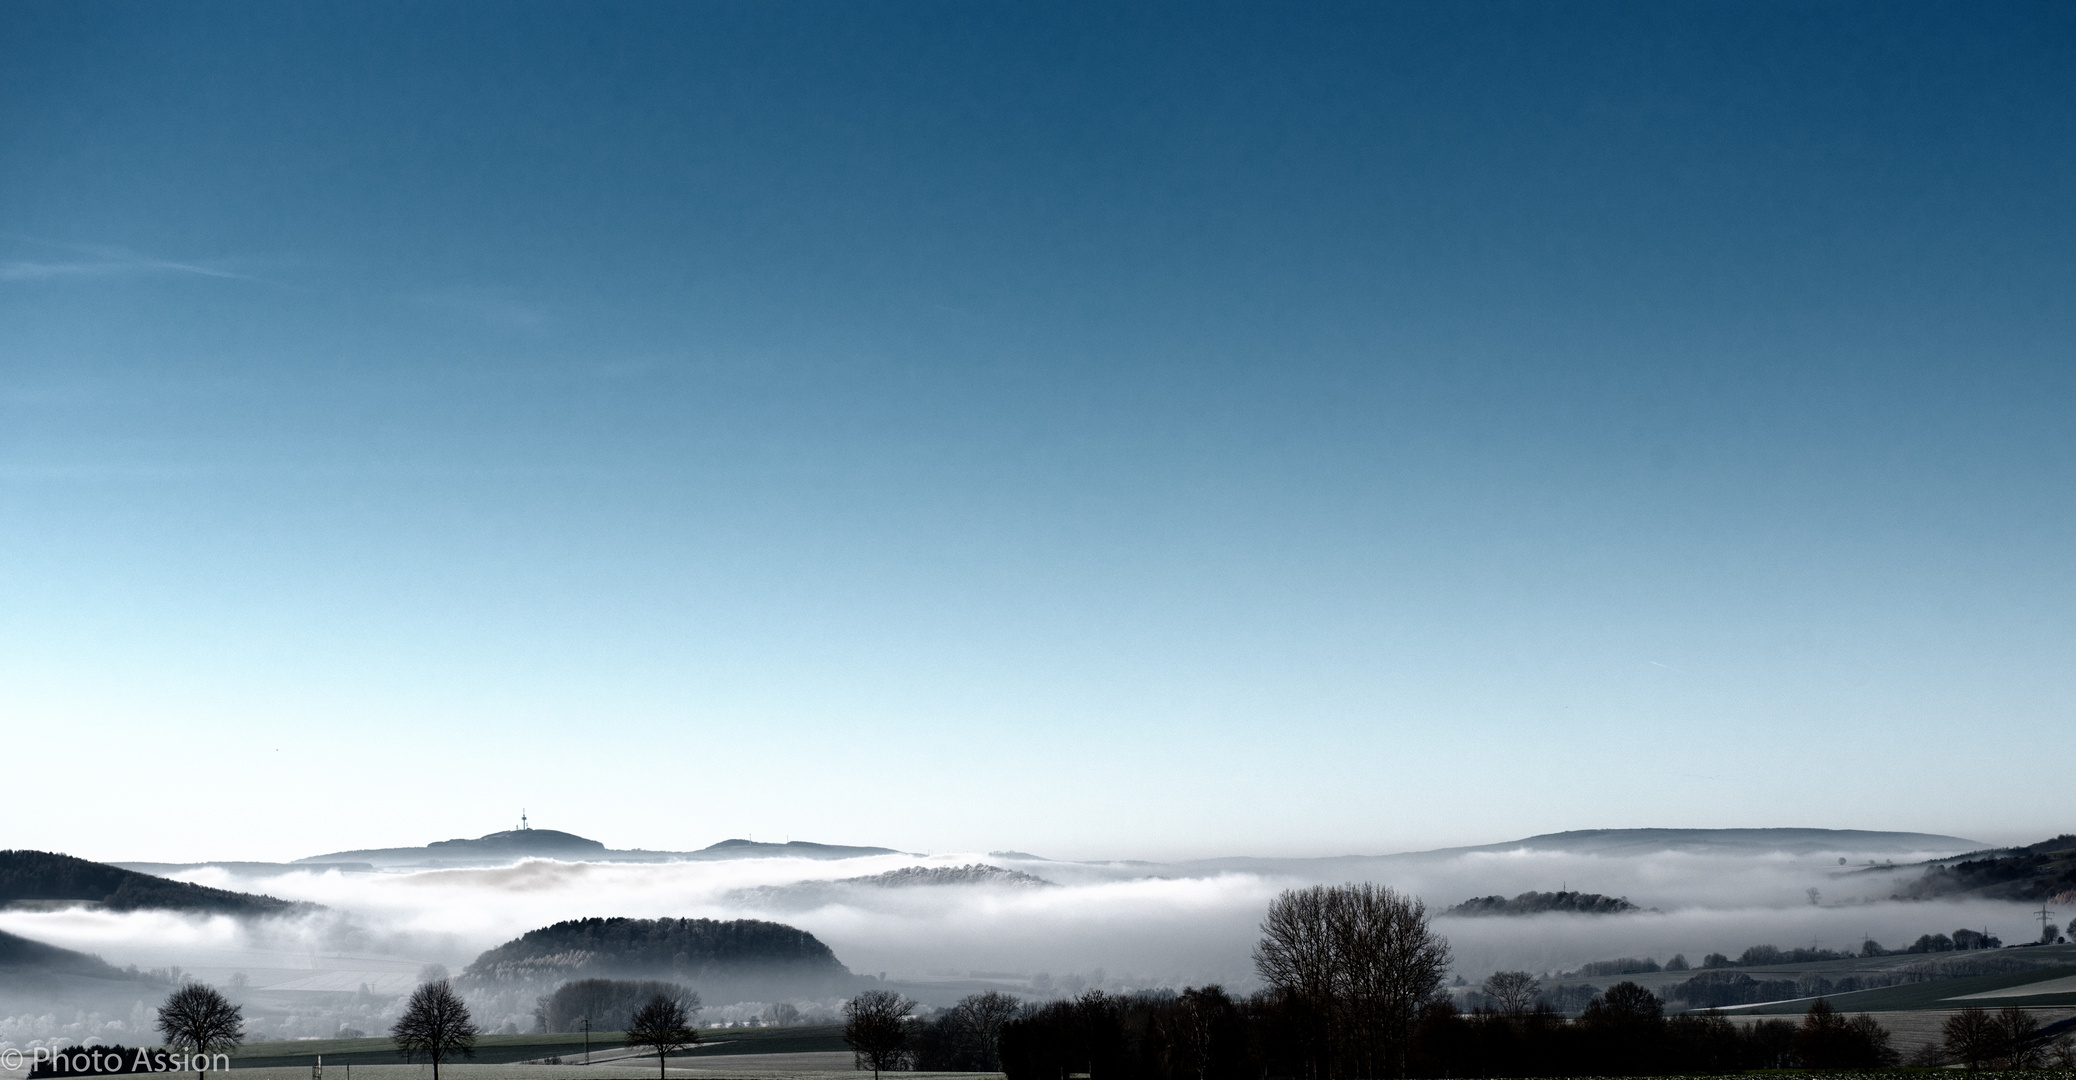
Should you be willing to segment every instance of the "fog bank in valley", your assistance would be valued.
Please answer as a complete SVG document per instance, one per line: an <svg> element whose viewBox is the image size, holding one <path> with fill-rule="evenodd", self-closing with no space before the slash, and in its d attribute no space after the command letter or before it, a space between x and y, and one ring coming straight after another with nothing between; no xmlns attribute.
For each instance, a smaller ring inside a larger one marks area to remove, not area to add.
<svg viewBox="0 0 2076 1080"><path fill-rule="evenodd" d="M1474 896L1563 888L1625 896L1648 911L1605 916L1439 917L1436 925L1454 944L1457 972L1474 982L1498 967L1549 971L1616 956L1735 954L1751 944L1855 946L1867 935L1896 948L1925 933L1984 927L2013 943L2032 937L2023 904L1913 903L1885 899L1917 871L1869 872L1870 855L1847 852L1795 856L1669 852L1617 856L1520 850L1315 860L1244 860L1244 868L1214 864L1068 863L978 853L651 863L591 863L530 860L499 868L362 873L315 868L244 873L204 866L176 875L197 883L320 903L326 911L253 920L81 909L0 912L0 929L143 968L176 965L220 985L242 972L251 991L308 997L295 1034L328 1034L325 994L387 999L407 988L422 963L459 970L484 949L559 920L592 916L762 918L788 923L816 934L852 971L920 981L989 976L1028 993L1219 982L1241 991L1255 986L1250 954L1263 909L1284 888L1367 879L1414 893L1435 912ZM1005 867L1050 882L891 886L850 881L908 867L958 867L978 863ZM520 1006L506 1002L491 1024L530 1022ZM15 1014L0 1037L18 1041L36 1034Z"/></svg>

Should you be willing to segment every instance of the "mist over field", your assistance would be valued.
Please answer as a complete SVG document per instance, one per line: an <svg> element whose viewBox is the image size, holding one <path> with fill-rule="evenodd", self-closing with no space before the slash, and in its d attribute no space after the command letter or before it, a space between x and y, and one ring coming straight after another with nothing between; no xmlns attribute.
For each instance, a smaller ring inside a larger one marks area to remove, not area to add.
<svg viewBox="0 0 2076 1080"><path fill-rule="evenodd" d="M632 863L526 860L504 867L369 873L316 868L251 873L204 865L175 874L184 881L322 904L322 910L255 920L106 910L0 911L0 930L146 968L176 966L219 984L245 971L255 986L398 994L424 963L440 963L458 972L485 949L560 920L592 916L758 918L796 925L822 939L853 972L923 982L985 976L1040 997L1089 989L1220 984L1242 991L1257 985L1249 956L1265 906L1280 890L1317 883L1371 880L1414 893L1435 913L1474 896L1566 888L1626 897L1644 910L1618 915L1546 914L1522 917L1436 917L1455 952L1455 973L1475 982L1496 968L1555 971L1615 956L1734 955L1755 943L1855 948L1866 935L1895 948L1923 934L1971 926L2018 942L2030 938L2026 905L1978 900L1959 903L1887 900L1917 870L1868 871L1865 853L1704 854L1676 851L1613 855L1520 849L1331 859L1245 860L1246 869L1196 864L1070 863L975 853ZM1043 882L888 886L855 881L907 867L956 867L980 863L1020 872ZM492 1023L526 1024L525 1011L506 1001ZM304 1034L327 1034L324 1009L312 1007ZM31 1035L20 1016L9 1021L15 1037ZM709 1000L719 1017L732 1002Z"/></svg>

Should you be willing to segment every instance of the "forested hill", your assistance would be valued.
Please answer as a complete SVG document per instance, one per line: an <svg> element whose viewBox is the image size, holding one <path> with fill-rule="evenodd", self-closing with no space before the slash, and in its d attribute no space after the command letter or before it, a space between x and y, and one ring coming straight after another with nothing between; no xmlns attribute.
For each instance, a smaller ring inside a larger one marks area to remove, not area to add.
<svg viewBox="0 0 2076 1080"><path fill-rule="evenodd" d="M59 973L114 979L128 979L132 975L106 963L97 956L56 947L0 931L0 970L18 972L26 969L40 972Z"/></svg>
<svg viewBox="0 0 2076 1080"><path fill-rule="evenodd" d="M98 903L115 910L159 909L240 916L264 915L314 909L314 905L295 903L268 896L242 893L171 880L57 853L23 850L0 850L0 904L28 901L78 901Z"/></svg>
<svg viewBox="0 0 2076 1080"><path fill-rule="evenodd" d="M1922 877L1899 890L1895 899L1925 899L1970 896L2025 902L2059 900L2076 891L2076 835L2065 835L2023 847L1981 851L1928 865Z"/></svg>
<svg viewBox="0 0 2076 1080"><path fill-rule="evenodd" d="M1453 916L1528 915L1550 912L1561 912L1587 914L1617 914L1641 911L1639 907L1625 898L1572 891L1541 892L1529 891L1510 899L1497 895L1474 898L1449 908L1440 914Z"/></svg>
<svg viewBox="0 0 2076 1080"><path fill-rule="evenodd" d="M463 980L490 983L599 976L665 975L690 982L702 992L714 980L800 983L850 979L850 974L827 946L806 931L778 923L755 920L593 918L567 921L533 931L481 954L463 973Z"/></svg>

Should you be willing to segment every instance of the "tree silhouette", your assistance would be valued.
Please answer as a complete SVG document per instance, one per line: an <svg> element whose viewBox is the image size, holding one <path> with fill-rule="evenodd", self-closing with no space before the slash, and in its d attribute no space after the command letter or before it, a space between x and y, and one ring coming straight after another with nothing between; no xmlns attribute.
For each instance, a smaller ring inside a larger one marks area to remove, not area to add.
<svg viewBox="0 0 2076 1080"><path fill-rule="evenodd" d="M242 1007L232 1004L217 990L202 983L188 983L173 991L158 1010L156 1026L168 1046L188 1050L201 1057L204 1065L208 1054L228 1051L243 1042Z"/></svg>
<svg viewBox="0 0 2076 1080"><path fill-rule="evenodd" d="M699 1041L699 1034L689 1026L689 1018L683 1003L665 994L658 993L633 1013L628 1023L626 1034L628 1044L654 1050L659 1056L659 1080L666 1076L666 1058L669 1053L694 1045Z"/></svg>
<svg viewBox="0 0 2076 1080"><path fill-rule="evenodd" d="M446 979L421 984L413 993L391 1032L394 1043L407 1057L423 1055L433 1064L433 1080L438 1080L441 1061L458 1054L465 1058L473 1057L478 1030L466 1006Z"/></svg>
<svg viewBox="0 0 2076 1080"><path fill-rule="evenodd" d="M1263 935L1254 952L1255 969L1290 1011L1306 1042L1306 1071L1311 1075L1404 1076L1416 1016L1439 992L1451 958L1447 941L1432 931L1424 906L1418 899L1370 882L1286 891L1273 901L1261 926Z"/></svg>
<svg viewBox="0 0 2076 1080"><path fill-rule="evenodd" d="M899 1069L905 1062L909 1047L906 1019L916 1006L915 1002L890 991L874 989L859 993L843 1006L846 1019L844 1040L858 1058L873 1069L876 1080L881 1069Z"/></svg>
<svg viewBox="0 0 2076 1080"><path fill-rule="evenodd" d="M1483 993L1494 1000L1499 1010L1507 1015L1517 1017L1525 1014L1534 1003L1541 987L1539 981L1532 973L1525 971L1498 971L1487 978L1482 987Z"/></svg>
<svg viewBox="0 0 2076 1080"><path fill-rule="evenodd" d="M1970 1070L1976 1070L1998 1054L2000 1040L1994 1022L1984 1008L1968 1007L1955 1012L1942 1023L1943 1044L1949 1053Z"/></svg>

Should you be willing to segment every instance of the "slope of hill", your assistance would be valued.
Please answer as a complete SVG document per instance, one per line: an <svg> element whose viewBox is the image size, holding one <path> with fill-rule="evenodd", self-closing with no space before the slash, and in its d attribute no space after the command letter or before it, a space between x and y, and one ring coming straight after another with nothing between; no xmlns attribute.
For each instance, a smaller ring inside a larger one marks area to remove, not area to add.
<svg viewBox="0 0 2076 1080"><path fill-rule="evenodd" d="M2076 893L2076 835L2064 835L2023 847L1978 851L1926 864L1923 876L1900 889L1892 898L1907 900L1966 897L2019 901L2065 900Z"/></svg>
<svg viewBox="0 0 2076 1080"><path fill-rule="evenodd" d="M532 931L483 953L460 975L464 982L479 985L558 982L578 978L662 978L688 984L714 1005L763 992L812 993L847 988L853 977L826 945L804 930L778 923L755 920L593 918L567 921Z"/></svg>
<svg viewBox="0 0 2076 1080"><path fill-rule="evenodd" d="M1389 854L1310 857L1225 857L1193 860L1164 865L1185 872L1228 871L1289 874L1315 880L1359 880L1407 866L1428 866L1460 860L1465 856L1516 852L1559 853L1624 859L1670 853L1717 857L1792 856L1804 858L1853 857L1853 861L1884 856L1917 859L1958 853L1982 847L1978 842L1935 834L1822 829L1779 828L1775 829L1624 829L1567 831L1490 844Z"/></svg>
<svg viewBox="0 0 2076 1080"><path fill-rule="evenodd" d="M1032 888L1056 888L1056 883L1028 873L987 864L977 863L953 867L910 866L879 874L831 880L805 880L783 885L767 885L735 890L728 895L732 902L763 908L802 911L837 903L870 904L872 891L936 887L959 888L983 887Z"/></svg>
<svg viewBox="0 0 2076 1080"><path fill-rule="evenodd" d="M1714 853L1776 853L1802 855L1842 852L1861 854L1908 854L1964 851L1981 845L1966 839L1938 834L1801 828L1721 829L1641 829L1576 830L1533 836L1521 840L1432 852L1426 854L1519 850L1558 851L1582 854L1631 855L1665 852Z"/></svg>
<svg viewBox="0 0 2076 1080"><path fill-rule="evenodd" d="M267 915L314 909L314 905L294 903L269 896L242 893L171 880L56 853L21 850L0 851L0 904L29 901L97 903L115 910L159 909L240 916Z"/></svg>
<svg viewBox="0 0 2076 1080"><path fill-rule="evenodd" d="M16 978L24 971L83 976L93 978L128 980L131 974L106 963L97 956L61 948L0 931L0 968Z"/></svg>

